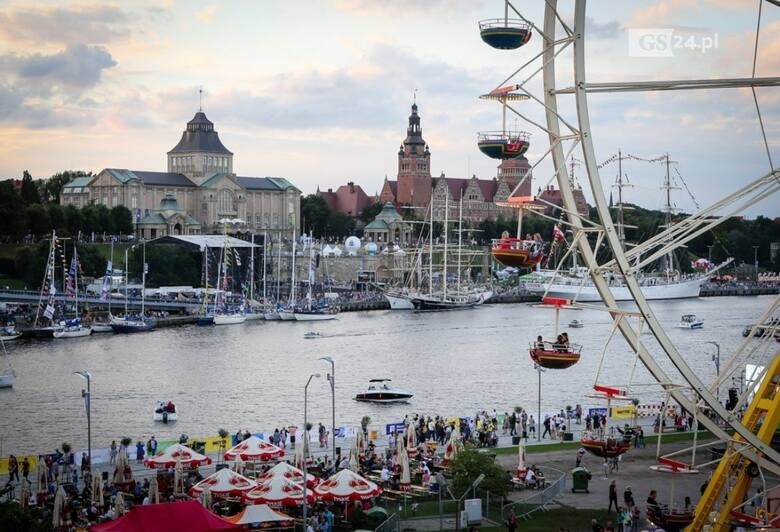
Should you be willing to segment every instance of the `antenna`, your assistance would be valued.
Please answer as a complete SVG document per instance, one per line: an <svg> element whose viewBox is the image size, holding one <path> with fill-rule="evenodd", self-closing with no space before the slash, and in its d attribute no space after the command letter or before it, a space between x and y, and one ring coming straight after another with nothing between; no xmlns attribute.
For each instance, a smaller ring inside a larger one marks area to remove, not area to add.
<svg viewBox="0 0 780 532"><path fill-rule="evenodd" d="M199 112L202 112L202 92L203 94L202 86L200 86L199 89Z"/></svg>
<svg viewBox="0 0 780 532"><path fill-rule="evenodd" d="M413 103L416 104L416 95L418 90L416 87L413 92Z"/></svg>

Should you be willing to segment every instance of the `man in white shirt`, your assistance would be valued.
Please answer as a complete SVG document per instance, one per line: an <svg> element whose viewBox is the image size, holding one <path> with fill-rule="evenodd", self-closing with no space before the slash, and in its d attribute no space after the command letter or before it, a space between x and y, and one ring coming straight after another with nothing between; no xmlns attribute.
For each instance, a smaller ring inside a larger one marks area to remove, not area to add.
<svg viewBox="0 0 780 532"><path fill-rule="evenodd" d="M384 464L380 474L380 478L383 484L385 484L389 483L390 479L390 474L389 469L388 469L386 464Z"/></svg>

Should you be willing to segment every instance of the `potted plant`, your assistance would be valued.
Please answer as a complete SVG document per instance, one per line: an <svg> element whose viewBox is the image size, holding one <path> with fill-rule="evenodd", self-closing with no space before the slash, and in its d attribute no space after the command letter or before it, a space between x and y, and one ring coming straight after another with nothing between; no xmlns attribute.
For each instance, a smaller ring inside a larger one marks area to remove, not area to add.
<svg viewBox="0 0 780 532"><path fill-rule="evenodd" d="M226 441L229 435L229 432L223 428L218 429L218 435L220 439L219 449L218 463L222 463L224 456L224 452L226 448Z"/></svg>

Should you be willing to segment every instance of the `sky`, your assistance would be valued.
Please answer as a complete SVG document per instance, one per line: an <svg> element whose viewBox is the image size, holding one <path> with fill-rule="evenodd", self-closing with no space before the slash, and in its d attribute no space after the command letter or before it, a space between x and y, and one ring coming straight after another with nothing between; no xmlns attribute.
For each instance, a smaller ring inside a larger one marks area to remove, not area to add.
<svg viewBox="0 0 780 532"><path fill-rule="evenodd" d="M241 176L285 176L306 194L355 181L370 195L380 190L385 177L396 178L398 148L403 139L415 90L433 175L495 177L497 163L478 152L476 132L501 129L501 105L477 98L497 86L542 49L539 34L518 51L493 50L479 39L478 21L504 15L501 0L271 0L86 2L0 2L0 178L19 177L25 169L38 179L66 169L99 171L107 167L165 171L166 156L199 106L199 88L203 90L202 105L227 148L234 152L234 171ZM675 164L674 205L688 213L710 204L768 171L769 165L749 89L589 95L591 130L598 161L606 160L618 150L648 159L669 152ZM586 76L591 82L736 77L750 76L759 0L601 0L588 2L586 33ZM623 172L633 187L625 190L626 200L650 208L663 207L663 165L629 160ZM780 76L780 8L764 3L756 66L758 76ZM512 116L506 125L532 133L528 160L535 165L534 188L545 186L553 180L546 133L536 125ZM780 87L757 90L775 167L780 159ZM673 56L642 57L629 53L638 36L673 30ZM514 1L524 17L542 26L543 1ZM771 197L745 211L747 215L780 216L780 200ZM571 80L572 55L568 49L559 56L556 68L562 86ZM524 117L543 123L543 107L532 101L517 104ZM618 172L614 164L600 170L608 194ZM561 96L561 108L567 119L577 121L571 96ZM573 2L559 1L564 21L573 19ZM684 47L717 38L717 46L704 51ZM526 87L541 98L539 76L529 80ZM512 82L528 78L541 64L537 61ZM575 175L584 176L583 167L575 167Z"/></svg>

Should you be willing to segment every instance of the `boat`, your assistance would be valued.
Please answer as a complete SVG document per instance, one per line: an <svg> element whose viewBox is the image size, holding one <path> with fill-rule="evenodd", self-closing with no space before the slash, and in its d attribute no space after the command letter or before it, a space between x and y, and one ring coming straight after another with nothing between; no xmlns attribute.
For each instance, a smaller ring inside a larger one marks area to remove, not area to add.
<svg viewBox="0 0 780 532"><path fill-rule="evenodd" d="M405 403L414 396L411 393L394 387L388 384L392 379L371 379L366 391L355 396L355 401L379 403Z"/></svg>
<svg viewBox="0 0 780 532"><path fill-rule="evenodd" d="M24 339L48 339L54 337L54 332L60 329L60 327L55 320L56 308L56 304L55 295L57 291L55 285L55 272L56 266L55 261L57 254L57 250L61 250L56 232L52 231L50 244L44 276L42 284L36 314L32 326L24 328L19 331ZM44 318L48 321L48 325L39 324Z"/></svg>
<svg viewBox="0 0 780 532"><path fill-rule="evenodd" d="M213 323L216 325L227 325L244 323L246 320L246 315L240 312L236 312L232 313L218 313L213 316Z"/></svg>
<svg viewBox="0 0 780 532"><path fill-rule="evenodd" d="M245 307L244 314L247 321L254 321L261 320L265 319L263 312L258 310L251 307Z"/></svg>
<svg viewBox="0 0 780 532"><path fill-rule="evenodd" d="M15 332L13 333L4 333L0 334L0 341L7 342L15 341L23 336L21 332Z"/></svg>
<svg viewBox="0 0 780 532"><path fill-rule="evenodd" d="M92 328L88 326L83 326L80 319L76 318L76 319L66 321L64 325L59 329L53 332L53 337L57 339L79 338L88 336L92 334Z"/></svg>
<svg viewBox="0 0 780 532"><path fill-rule="evenodd" d="M131 315L121 318L115 318L111 324L112 330L116 333L135 333L153 331L156 327L156 320L153 318L141 315Z"/></svg>
<svg viewBox="0 0 780 532"><path fill-rule="evenodd" d="M279 320L284 321L295 321L295 315L294 310L288 308L284 308L286 309L279 310L277 313L279 317Z"/></svg>
<svg viewBox="0 0 780 532"><path fill-rule="evenodd" d="M108 322L98 321L94 321L90 324L93 333L109 333L113 332L113 328L111 327L112 311L111 307L112 301L113 278L114 268L113 270L114 252L114 242L112 238L111 244L110 257L106 264L106 269L102 283L100 299L108 302Z"/></svg>
<svg viewBox="0 0 780 532"><path fill-rule="evenodd" d="M305 309L299 309L294 312L294 317L296 321L319 321L336 319L338 312L330 307L319 307L321 308Z"/></svg>
<svg viewBox="0 0 780 532"><path fill-rule="evenodd" d="M210 314L204 314L202 315L196 315L195 319L195 323L200 326L206 326L214 324L214 316Z"/></svg>
<svg viewBox="0 0 780 532"><path fill-rule="evenodd" d="M177 421L178 417L178 411L175 405L170 401L166 402L158 401L155 407L153 415L153 421L167 423Z"/></svg>
<svg viewBox="0 0 780 532"><path fill-rule="evenodd" d="M385 292L383 295L390 305L390 310L413 310L414 306L408 294L404 294L396 292Z"/></svg>
<svg viewBox="0 0 780 532"><path fill-rule="evenodd" d="M584 323L576 319L570 321L568 326L571 328L580 328L584 327Z"/></svg>
<svg viewBox="0 0 780 532"><path fill-rule="evenodd" d="M752 324L745 327L742 333L743 337L748 337L755 328L754 337L760 338L766 335L773 334L775 338L780 340L780 318L772 318L761 324Z"/></svg>
<svg viewBox="0 0 780 532"><path fill-rule="evenodd" d="M311 331L304 334L304 339L313 339L320 338L322 337L321 333L317 332L313 332Z"/></svg>
<svg viewBox="0 0 780 532"><path fill-rule="evenodd" d="M699 329L703 328L703 321L697 317L693 314L687 314L682 316L680 321L677 326L677 328L688 329Z"/></svg>
<svg viewBox="0 0 780 532"><path fill-rule="evenodd" d="M112 328L110 323L93 322L91 325L92 333L106 333L113 332L113 328Z"/></svg>
<svg viewBox="0 0 780 532"><path fill-rule="evenodd" d="M281 319L278 311L266 311L264 314L264 319L267 321L277 321Z"/></svg>
<svg viewBox="0 0 780 532"><path fill-rule="evenodd" d="M493 295L492 291L486 291L473 294L438 296L435 294L430 296L424 295L412 296L410 299L415 311L434 311L470 309L481 305Z"/></svg>
<svg viewBox="0 0 780 532"><path fill-rule="evenodd" d="M0 388L11 388L15 383L15 379L16 375L10 363L4 340L0 340L0 346L2 344L4 365L2 371L0 374Z"/></svg>

